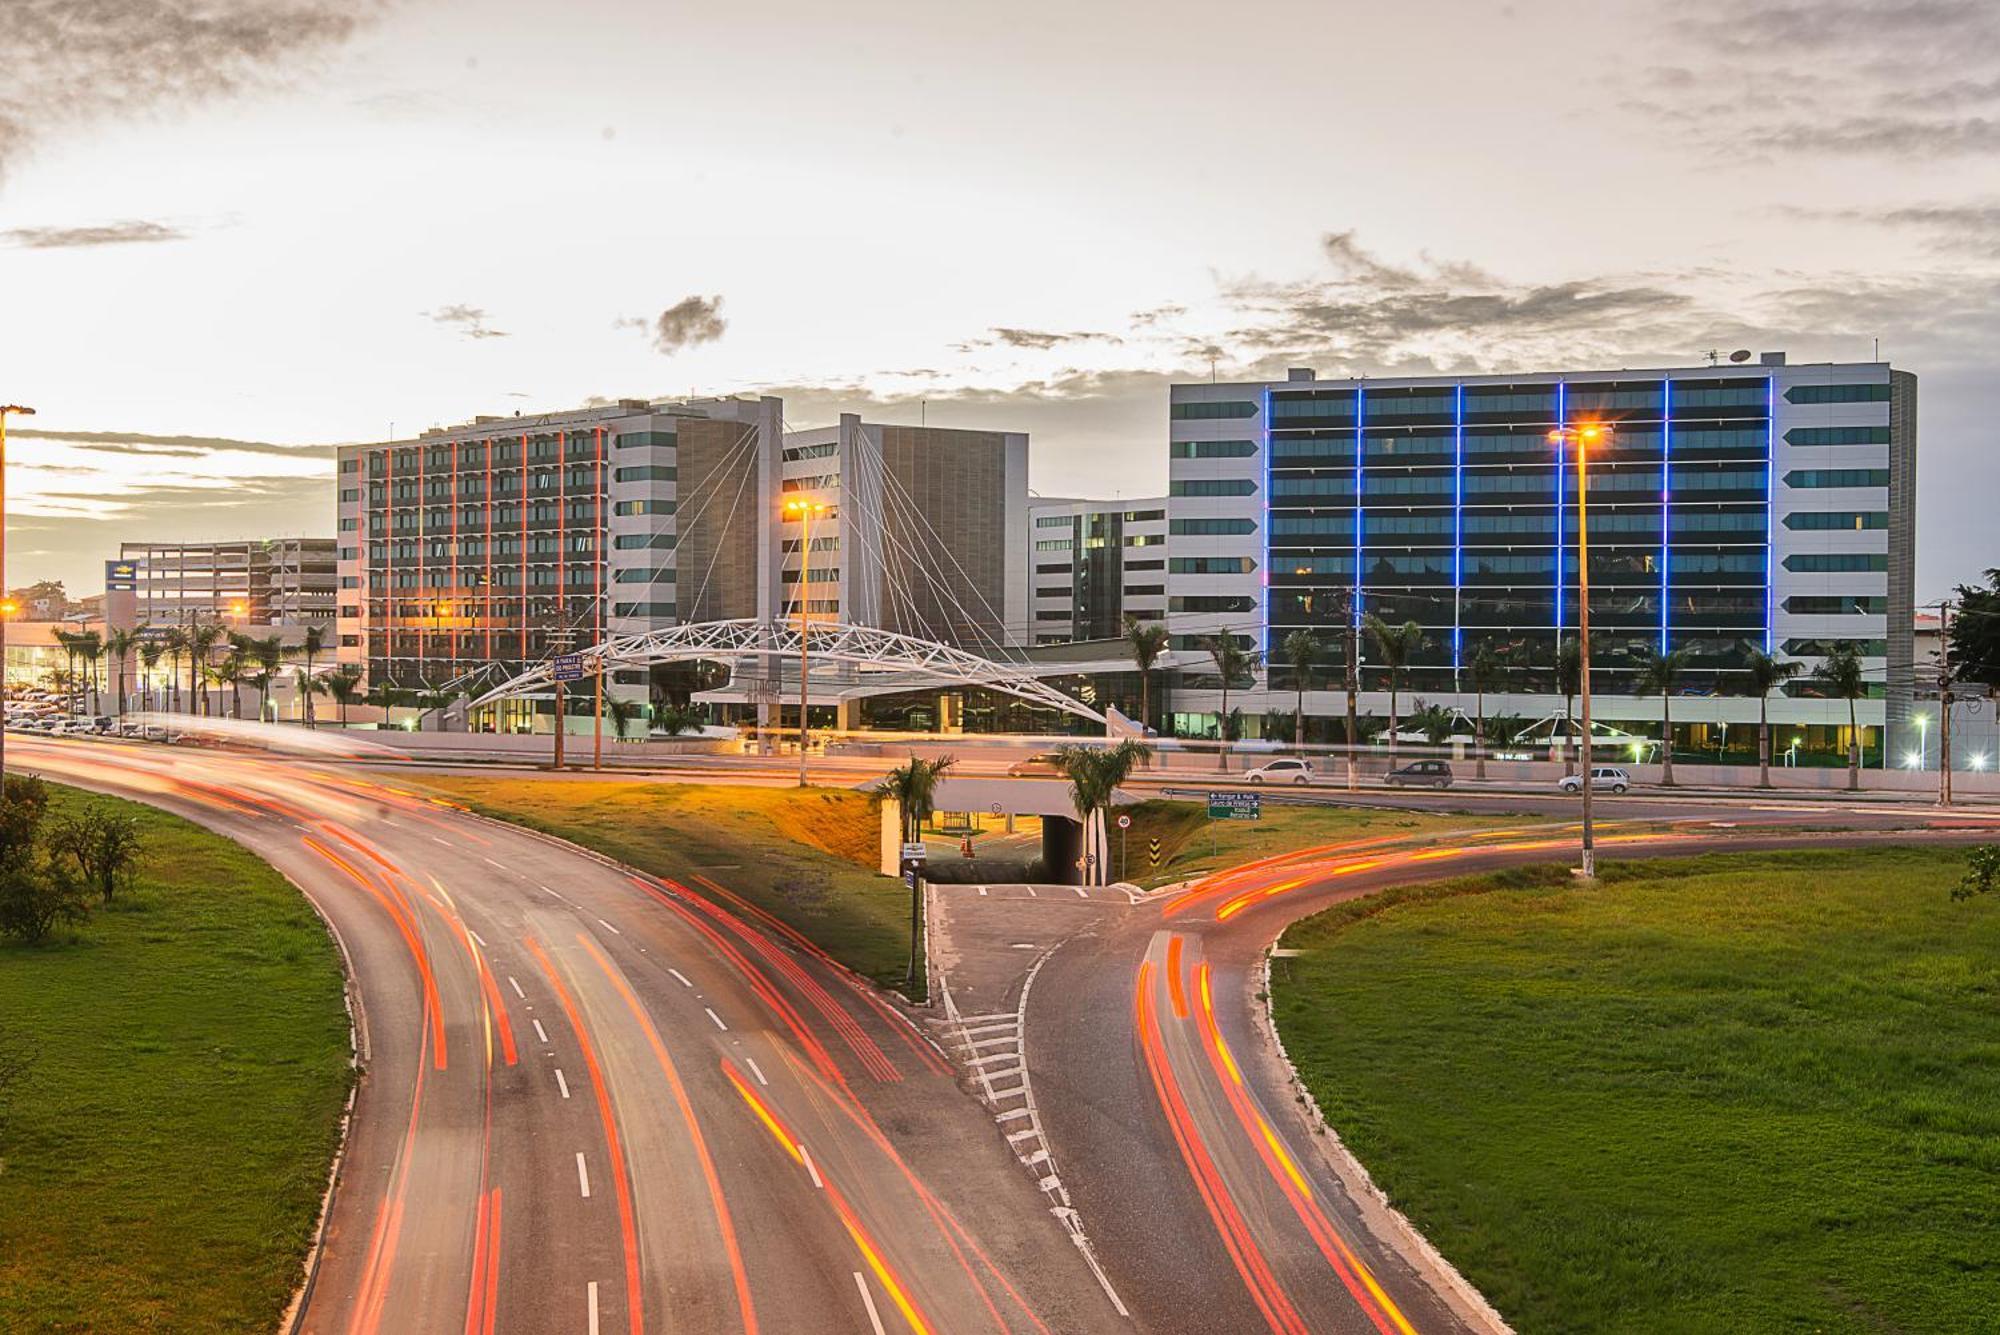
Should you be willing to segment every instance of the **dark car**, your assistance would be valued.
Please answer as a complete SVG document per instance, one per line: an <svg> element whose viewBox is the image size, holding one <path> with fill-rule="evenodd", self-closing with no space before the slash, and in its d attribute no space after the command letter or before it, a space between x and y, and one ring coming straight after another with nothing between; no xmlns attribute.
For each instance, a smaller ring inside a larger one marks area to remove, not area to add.
<svg viewBox="0 0 2000 1335"><path fill-rule="evenodd" d="M1453 774L1449 764L1441 760L1425 760L1412 763L1391 771L1385 777L1385 783L1392 786L1424 786L1442 789L1449 787L1453 781Z"/></svg>

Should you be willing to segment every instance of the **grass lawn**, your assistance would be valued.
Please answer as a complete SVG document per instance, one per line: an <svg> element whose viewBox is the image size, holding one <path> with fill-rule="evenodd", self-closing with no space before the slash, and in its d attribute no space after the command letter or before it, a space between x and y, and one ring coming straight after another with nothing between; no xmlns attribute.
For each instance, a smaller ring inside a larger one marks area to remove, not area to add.
<svg viewBox="0 0 2000 1335"><path fill-rule="evenodd" d="M1359 807L1264 804L1260 821L1209 821L1205 803L1157 799L1118 809L1134 819L1128 832L1127 879L1143 887L1182 881L1285 852L1354 840L1419 835L1436 831L1538 823L1542 818L1420 812ZM1148 867L1148 841L1155 836L1161 839L1162 861L1158 868ZM1116 869L1121 832L1113 828L1111 854Z"/></svg>
<svg viewBox="0 0 2000 1335"><path fill-rule="evenodd" d="M1392 1198L1521 1331L1993 1331L2000 1301L2000 904L1949 902L1963 857L1941 849L1714 855L1686 862L1613 865L1599 889L1576 889L1563 871L1543 868L1392 893L1296 924L1283 943L1305 953L1274 962L1275 1011L1289 1047L1331 1121Z"/></svg>
<svg viewBox="0 0 2000 1335"><path fill-rule="evenodd" d="M536 777L426 775L423 787L479 812L553 834L704 894L699 876L709 878L795 927L845 964L889 987L902 985L909 956L909 896L899 880L876 874L879 828L875 802L865 794L833 788L796 789Z"/></svg>
<svg viewBox="0 0 2000 1335"><path fill-rule="evenodd" d="M143 831L142 868L134 888L84 926L39 948L0 942L0 1013L10 1034L28 1039L39 1053L0 1133L0 1331L134 1330L267 1331L275 1327L299 1277L337 1140L338 1120L350 1082L348 1029L338 954L320 921L295 889L263 862L227 840L153 809L52 786L51 816L81 804L113 804L137 818Z"/></svg>

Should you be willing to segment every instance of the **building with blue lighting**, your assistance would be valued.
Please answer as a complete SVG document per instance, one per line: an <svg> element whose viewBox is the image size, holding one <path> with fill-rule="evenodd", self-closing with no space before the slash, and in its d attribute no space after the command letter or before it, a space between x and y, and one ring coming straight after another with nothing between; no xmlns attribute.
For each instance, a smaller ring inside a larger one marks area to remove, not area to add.
<svg viewBox="0 0 2000 1335"><path fill-rule="evenodd" d="M1836 641L1861 651L1871 684L1858 712L1871 764L1908 717L1913 684L1916 376L1881 363L1792 365L1779 353L1753 363L1666 369L1328 381L1302 369L1275 383L1181 384L1171 388L1168 623L1184 680L1175 701L1186 727L1219 692L1199 690L1203 642L1226 633L1272 659L1253 691L1237 693L1246 718L1295 707L1297 685L1279 659L1285 637L1303 629L1325 645L1304 703L1316 737L1336 737L1346 626L1368 614L1422 626L1426 640L1404 677L1404 701L1470 706L1468 667L1484 647L1498 663L1495 711L1539 717L1562 706L1556 675L1561 643L1578 633L1577 458L1550 433L1596 421L1612 431L1588 461L1592 668L1600 718L1657 736L1660 701L1639 691L1638 671L1651 653L1686 649L1687 669L1673 709L1678 749L1733 746L1728 726L1755 724L1744 659L1752 648L1801 665L1803 675L1772 697L1772 721L1793 728L1778 743L1841 744L1847 703L1819 698L1806 675ZM1386 675L1362 636L1364 712L1386 714Z"/></svg>

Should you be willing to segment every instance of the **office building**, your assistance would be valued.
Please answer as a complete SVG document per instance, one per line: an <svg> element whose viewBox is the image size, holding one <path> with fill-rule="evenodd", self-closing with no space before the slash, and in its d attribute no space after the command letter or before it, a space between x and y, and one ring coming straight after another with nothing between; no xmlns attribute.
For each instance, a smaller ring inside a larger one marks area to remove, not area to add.
<svg viewBox="0 0 2000 1335"><path fill-rule="evenodd" d="M1604 719L1658 719L1658 701L1640 694L1639 670L1649 653L1686 649L1689 661L1674 722L1697 728L1755 719L1755 700L1746 700L1745 653L1753 648L1812 669L1835 642L1860 650L1872 688L1859 709L1871 759L1908 718L1913 670L1916 377L1883 364L1790 365L1781 353L1757 361L1670 369L1321 381L1308 369L1270 383L1174 385L1170 394L1169 615L1175 649L1197 651L1206 637L1226 633L1270 655L1297 629L1315 634L1337 666L1346 625L1370 612L1393 624L1416 621L1427 637L1404 679L1404 700L1467 701L1467 667L1484 648L1497 658L1497 708L1525 712L1556 707L1559 643L1577 632L1577 458L1549 433L1595 419L1614 434L1588 461L1593 683ZM1846 703L1821 700L1803 677L1772 698L1773 721L1823 729L1846 725ZM1292 707L1289 671L1274 666L1244 711ZM1317 682L1306 713L1332 717L1342 706ZM1363 641L1363 687L1384 688L1386 674Z"/></svg>
<svg viewBox="0 0 2000 1335"><path fill-rule="evenodd" d="M1167 498L1112 501L1037 497L1030 501L1031 580L1030 633L1035 646L1121 637L1127 614L1148 621L1164 620L1167 606Z"/></svg>
<svg viewBox="0 0 2000 1335"><path fill-rule="evenodd" d="M334 622L336 605L336 544L333 539L293 537L219 542L130 542L121 544L118 566L131 568L128 577L137 623L161 626L207 621L263 626L290 627Z"/></svg>

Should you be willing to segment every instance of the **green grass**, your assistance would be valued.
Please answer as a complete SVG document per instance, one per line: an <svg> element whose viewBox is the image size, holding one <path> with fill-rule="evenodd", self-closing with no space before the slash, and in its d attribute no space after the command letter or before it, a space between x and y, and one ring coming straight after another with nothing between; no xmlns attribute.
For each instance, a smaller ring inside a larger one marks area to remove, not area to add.
<svg viewBox="0 0 2000 1335"><path fill-rule="evenodd" d="M875 873L879 834L875 802L869 796L847 790L775 788L478 775L425 777L424 787L475 811L549 833L707 894L698 877L707 877L791 925L845 964L887 986L901 987L909 958L909 895L899 880Z"/></svg>
<svg viewBox="0 0 2000 1335"><path fill-rule="evenodd" d="M2000 947L2000 905L1948 901L1963 859L1952 851L1885 850L1710 856L1684 863L1613 864L1598 889L1577 888L1562 869L1540 868L1407 890L1344 906L1293 927L1283 943L1305 953L1274 962L1275 1011L1290 1051L1336 1129L1410 1217L1521 1331L1963 1331L1995 1329L2000 1275Z"/></svg>
<svg viewBox="0 0 2000 1335"><path fill-rule="evenodd" d="M1157 799L1118 809L1134 818L1128 836L1128 880L1147 887L1194 878L1262 858L1321 845L1388 836L1416 836L1443 830L1468 829L1523 823L1519 818L1352 807L1264 804L1260 821L1208 821L1206 803ZM1157 836L1162 842L1162 862L1156 869L1148 865L1148 840ZM1118 858L1120 831L1112 829L1112 858Z"/></svg>
<svg viewBox="0 0 2000 1335"><path fill-rule="evenodd" d="M143 831L142 869L133 890L78 929L40 948L0 942L0 1014L10 1035L28 1039L39 1053L0 1133L0 1328L9 1331L266 1331L275 1327L299 1278L337 1141L339 1116L350 1083L349 1036L338 954L324 927L297 891L266 864L219 836L147 807L53 787L52 815L81 804L113 804L135 817Z"/></svg>

